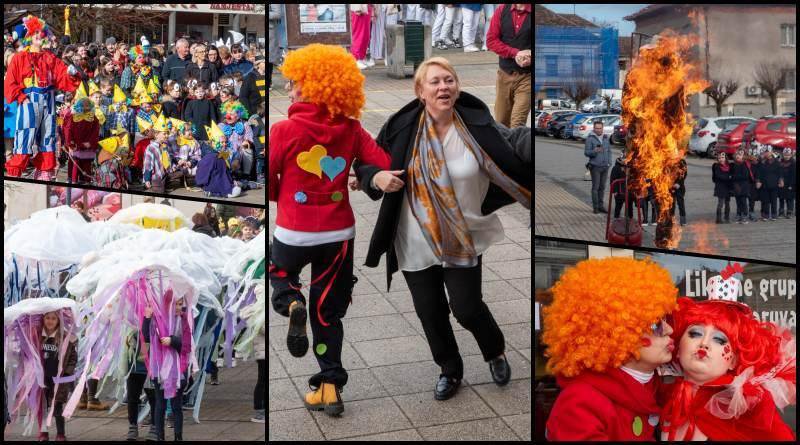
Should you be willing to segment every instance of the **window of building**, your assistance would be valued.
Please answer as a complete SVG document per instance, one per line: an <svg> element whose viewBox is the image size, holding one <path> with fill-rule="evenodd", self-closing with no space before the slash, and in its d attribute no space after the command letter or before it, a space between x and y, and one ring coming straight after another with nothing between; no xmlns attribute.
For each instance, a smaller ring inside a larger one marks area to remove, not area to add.
<svg viewBox="0 0 800 445"><path fill-rule="evenodd" d="M781 24L781 46L788 47L796 47L796 24Z"/></svg>
<svg viewBox="0 0 800 445"><path fill-rule="evenodd" d="M794 91L796 88L796 70L786 70L784 81L784 85L783 89L788 90Z"/></svg>
<svg viewBox="0 0 800 445"><path fill-rule="evenodd" d="M576 77L582 77L584 70L584 60L583 56L577 55L579 56L572 56L572 75Z"/></svg>
<svg viewBox="0 0 800 445"><path fill-rule="evenodd" d="M558 74L557 56L554 55L550 56L545 56L546 64L546 76L557 76Z"/></svg>

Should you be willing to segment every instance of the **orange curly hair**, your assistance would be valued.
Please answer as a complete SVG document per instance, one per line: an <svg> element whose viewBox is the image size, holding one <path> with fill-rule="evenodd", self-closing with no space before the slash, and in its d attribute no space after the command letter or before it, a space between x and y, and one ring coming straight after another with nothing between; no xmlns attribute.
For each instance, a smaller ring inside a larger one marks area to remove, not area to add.
<svg viewBox="0 0 800 445"><path fill-rule="evenodd" d="M281 69L282 74L288 79L301 85L301 94L304 101L327 107L332 117L340 115L356 119L360 117L362 108L365 102L365 96L363 86L365 78L358 68L354 57L342 47L338 46L318 44L311 44L303 48L289 52Z"/></svg>
<svg viewBox="0 0 800 445"><path fill-rule="evenodd" d="M546 368L555 374L571 378L586 370L603 372L610 368L616 368L633 358L638 359L642 336L648 332L650 326L675 308L678 291L668 271L649 259L641 260L619 257L585 260L566 270L556 284L552 287L553 303L544 309L544 322L543 343L549 347L544 355L550 357Z"/></svg>

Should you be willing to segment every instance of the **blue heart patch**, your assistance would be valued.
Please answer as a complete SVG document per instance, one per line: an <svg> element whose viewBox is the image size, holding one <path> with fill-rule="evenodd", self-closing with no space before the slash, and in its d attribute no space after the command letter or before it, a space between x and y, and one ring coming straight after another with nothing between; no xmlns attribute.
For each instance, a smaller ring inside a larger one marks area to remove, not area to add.
<svg viewBox="0 0 800 445"><path fill-rule="evenodd" d="M329 177L332 182L336 176L343 172L346 166L346 160L342 157L331 158L330 156L324 156L319 161L321 168L325 175Z"/></svg>

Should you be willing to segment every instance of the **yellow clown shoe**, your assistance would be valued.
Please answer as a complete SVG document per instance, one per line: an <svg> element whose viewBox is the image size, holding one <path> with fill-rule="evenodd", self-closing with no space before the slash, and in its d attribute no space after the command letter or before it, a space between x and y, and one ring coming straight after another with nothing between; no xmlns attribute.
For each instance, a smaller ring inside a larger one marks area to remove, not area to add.
<svg viewBox="0 0 800 445"><path fill-rule="evenodd" d="M333 383L322 383L320 387L316 390L306 394L304 400L304 404L306 408L312 411L323 411L330 416L339 416L344 410L343 402L340 395L340 391Z"/></svg>

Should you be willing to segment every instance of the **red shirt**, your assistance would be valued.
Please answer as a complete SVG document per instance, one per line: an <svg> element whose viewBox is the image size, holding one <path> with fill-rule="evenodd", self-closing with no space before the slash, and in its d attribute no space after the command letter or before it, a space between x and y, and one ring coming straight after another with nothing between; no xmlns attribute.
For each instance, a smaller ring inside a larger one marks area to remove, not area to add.
<svg viewBox="0 0 800 445"><path fill-rule="evenodd" d="M310 103L294 103L288 110L288 119L275 124L270 128L269 145L269 199L278 203L276 224L285 229L307 232L342 230L355 225L355 219L349 202L348 177L352 162L356 159L384 170L390 168L390 157L361 126L359 121L343 117L330 118L327 109Z"/></svg>
<svg viewBox="0 0 800 445"><path fill-rule="evenodd" d="M656 404L655 396L658 385L658 377L654 376L647 384L642 384L620 369L613 369L605 373L599 373L586 371L573 378L558 378L557 381L562 390L555 402L546 425L546 436L549 441L654 441L660 407Z"/></svg>
<svg viewBox="0 0 800 445"><path fill-rule="evenodd" d="M500 23L503 10L509 4L504 4L498 6L493 15L487 35L487 47L499 56L503 58L514 58L520 50L512 47L501 41L500 37L501 27ZM524 21L531 11L531 5L527 4L522 11L514 7L511 13L513 26L515 33L518 33Z"/></svg>
<svg viewBox="0 0 800 445"><path fill-rule="evenodd" d="M77 77L69 76L64 62L53 54L47 51L32 52L28 51L22 51L15 54L11 59L5 75L4 84L4 95L7 102L16 101L21 104L27 97L23 91L26 87L26 80L29 85L42 88L50 86L59 90L72 92L76 90L81 80ZM34 78L38 81L36 85L32 85Z"/></svg>

